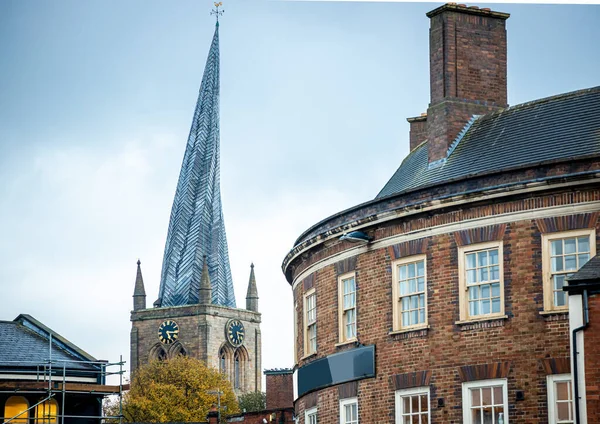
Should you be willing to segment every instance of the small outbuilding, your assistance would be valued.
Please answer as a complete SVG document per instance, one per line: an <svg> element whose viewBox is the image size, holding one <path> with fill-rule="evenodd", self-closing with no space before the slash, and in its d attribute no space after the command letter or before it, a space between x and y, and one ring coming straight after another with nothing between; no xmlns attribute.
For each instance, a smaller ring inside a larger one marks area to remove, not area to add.
<svg viewBox="0 0 600 424"><path fill-rule="evenodd" d="M21 314L12 321L0 321L0 413L2 423L29 424L84 424L99 423L102 416L102 401L107 394L119 394L121 390L120 386L106 386L107 361L98 360L71 342L29 315ZM122 364L113 364L119 366L122 370Z"/></svg>

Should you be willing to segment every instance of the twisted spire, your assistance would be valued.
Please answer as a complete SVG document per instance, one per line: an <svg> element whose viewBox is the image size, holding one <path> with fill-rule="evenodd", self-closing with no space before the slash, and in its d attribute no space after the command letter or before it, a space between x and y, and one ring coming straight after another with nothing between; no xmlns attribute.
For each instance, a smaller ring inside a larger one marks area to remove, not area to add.
<svg viewBox="0 0 600 424"><path fill-rule="evenodd" d="M198 303L201 278L205 255L212 288L212 303L231 307L235 307L235 299L228 255L228 250L220 194L220 170L219 75L219 28L217 24L207 59L172 208L165 248L159 294L159 304L164 307Z"/></svg>

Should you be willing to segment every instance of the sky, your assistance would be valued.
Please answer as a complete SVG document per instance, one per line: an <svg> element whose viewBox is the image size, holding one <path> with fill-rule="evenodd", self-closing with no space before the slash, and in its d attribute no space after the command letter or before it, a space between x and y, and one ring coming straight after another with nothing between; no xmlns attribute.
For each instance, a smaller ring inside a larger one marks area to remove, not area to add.
<svg viewBox="0 0 600 424"><path fill-rule="evenodd" d="M9 320L27 312L97 358L115 361L129 358L130 313L138 257L141 261L149 307L157 297L168 221L202 73L214 29L211 1L111 0L1 0L0 5L0 305L0 320ZM227 0L220 26L221 78L221 191L237 305L244 308L250 265L254 261L262 316L263 368L293 367L292 292L281 271L281 263L298 236L307 228L330 215L375 197L408 153L408 124L405 119L426 111L429 100L428 19L424 14L443 3L303 2L254 0ZM539 5L468 3L508 13L508 97L511 105L600 84L599 76L600 5Z"/></svg>

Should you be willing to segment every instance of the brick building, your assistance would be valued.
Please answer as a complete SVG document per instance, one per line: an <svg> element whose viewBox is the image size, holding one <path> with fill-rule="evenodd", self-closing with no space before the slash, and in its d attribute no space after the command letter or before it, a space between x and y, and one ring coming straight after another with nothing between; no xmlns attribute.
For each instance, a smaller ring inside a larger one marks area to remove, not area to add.
<svg viewBox="0 0 600 424"><path fill-rule="evenodd" d="M430 11L430 39L431 98L427 113L410 119L410 153L376 198L322 220L299 236L281 268L293 290L295 314L295 410L300 423L501 423L575 422L570 361L568 298L562 288L567 278L596 254L600 212L600 86L510 107L507 103L505 24L508 14L450 3Z"/></svg>

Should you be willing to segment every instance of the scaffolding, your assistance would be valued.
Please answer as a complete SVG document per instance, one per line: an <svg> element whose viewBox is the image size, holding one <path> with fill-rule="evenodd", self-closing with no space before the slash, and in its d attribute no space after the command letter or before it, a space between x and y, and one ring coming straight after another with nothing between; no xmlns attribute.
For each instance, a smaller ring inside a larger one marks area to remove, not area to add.
<svg viewBox="0 0 600 424"><path fill-rule="evenodd" d="M0 365L6 371L11 371L10 378L4 378L0 372L0 394L40 394L44 397L38 402L21 411L17 415L10 417L4 417L4 410L0 410L0 419L3 424L30 423L33 417L36 424L65 424L65 419L82 419L95 420L99 423L108 422L123 424L123 405L122 398L124 390L128 389L123 380L125 363L121 354L119 362L52 359L52 338L50 334L49 343L49 358L43 362L27 361L3 361ZM118 396L119 411L118 415L104 415L104 406L100 405L100 415L71 415L65 414L65 406L68 395L93 395L104 400L105 396L113 395ZM61 405L54 414L47 402L60 396ZM107 377L118 376L119 385L110 385L106 384ZM43 408L41 418L36 409L40 404ZM32 416L30 411L36 411L36 416ZM48 404L48 411L44 410Z"/></svg>

